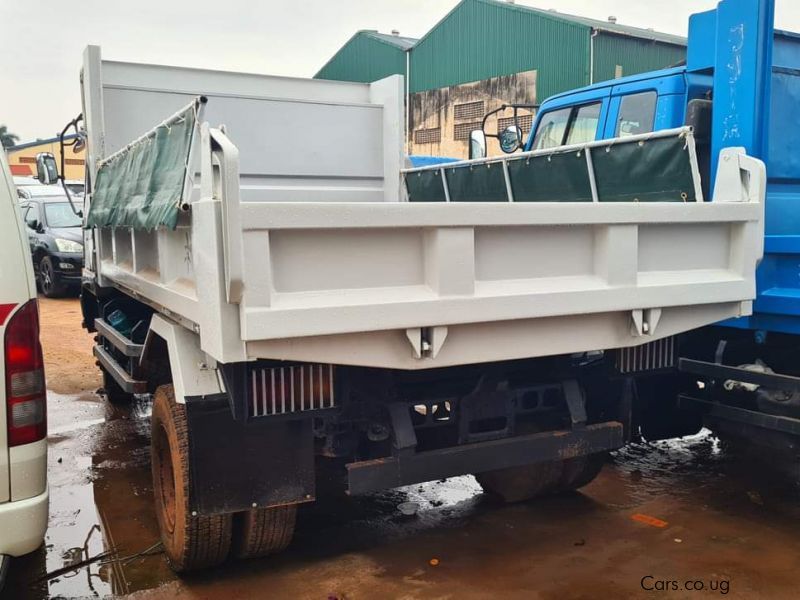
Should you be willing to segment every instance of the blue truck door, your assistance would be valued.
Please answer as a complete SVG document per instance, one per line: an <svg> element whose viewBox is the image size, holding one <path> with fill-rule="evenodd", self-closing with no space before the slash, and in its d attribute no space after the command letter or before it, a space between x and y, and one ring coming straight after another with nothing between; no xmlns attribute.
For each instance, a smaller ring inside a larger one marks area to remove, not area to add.
<svg viewBox="0 0 800 600"><path fill-rule="evenodd" d="M534 150L574 143L581 143L601 139L607 119L610 93L610 88L605 87L568 95L563 98L548 102L546 108L539 113L524 149L525 151ZM557 131L558 137L549 136L550 144L544 139L548 127ZM567 118L559 119L551 119L551 117L560 117L565 115Z"/></svg>
<svg viewBox="0 0 800 600"><path fill-rule="evenodd" d="M686 93L685 77L681 74L671 74L615 86L612 89L605 129L599 139L607 139L627 136L680 127L683 123L685 115Z"/></svg>

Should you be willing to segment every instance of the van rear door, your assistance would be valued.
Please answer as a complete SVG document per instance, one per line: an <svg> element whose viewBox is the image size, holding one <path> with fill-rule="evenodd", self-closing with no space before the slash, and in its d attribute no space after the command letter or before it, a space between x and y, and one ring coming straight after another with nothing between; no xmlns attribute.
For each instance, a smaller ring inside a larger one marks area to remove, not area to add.
<svg viewBox="0 0 800 600"><path fill-rule="evenodd" d="M7 419L6 363L5 336L6 327L12 314L35 295L32 273L32 265L28 249L28 241L21 223L16 192L4 152L0 152L0 503L10 500L10 476Z"/></svg>

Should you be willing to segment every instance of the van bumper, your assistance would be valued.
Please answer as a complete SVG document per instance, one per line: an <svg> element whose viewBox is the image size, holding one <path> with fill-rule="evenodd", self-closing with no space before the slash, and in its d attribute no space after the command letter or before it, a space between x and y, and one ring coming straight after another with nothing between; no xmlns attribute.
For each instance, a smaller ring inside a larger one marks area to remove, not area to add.
<svg viewBox="0 0 800 600"><path fill-rule="evenodd" d="M49 510L49 489L45 489L44 493L27 499L0 504L0 555L8 555L16 557L33 552L42 544L47 527Z"/></svg>

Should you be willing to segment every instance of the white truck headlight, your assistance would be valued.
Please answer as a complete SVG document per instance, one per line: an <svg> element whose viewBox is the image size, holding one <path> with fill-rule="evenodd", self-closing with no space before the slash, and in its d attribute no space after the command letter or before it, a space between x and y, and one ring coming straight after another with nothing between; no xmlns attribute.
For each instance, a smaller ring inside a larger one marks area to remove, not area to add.
<svg viewBox="0 0 800 600"><path fill-rule="evenodd" d="M80 243L75 241L58 238L55 238L55 243L57 248L59 252L70 253L82 253L83 249L83 245Z"/></svg>

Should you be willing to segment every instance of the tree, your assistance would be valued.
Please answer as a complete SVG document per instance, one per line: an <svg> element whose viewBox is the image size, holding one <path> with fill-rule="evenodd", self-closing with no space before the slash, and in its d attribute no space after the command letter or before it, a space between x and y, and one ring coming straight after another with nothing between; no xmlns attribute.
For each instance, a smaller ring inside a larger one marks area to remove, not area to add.
<svg viewBox="0 0 800 600"><path fill-rule="evenodd" d="M18 135L11 133L8 129L6 125L0 125L0 145L4 148L10 148L16 145L16 142L20 139Z"/></svg>

